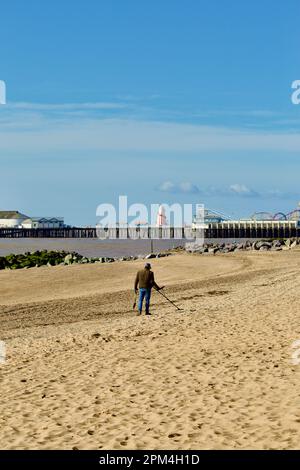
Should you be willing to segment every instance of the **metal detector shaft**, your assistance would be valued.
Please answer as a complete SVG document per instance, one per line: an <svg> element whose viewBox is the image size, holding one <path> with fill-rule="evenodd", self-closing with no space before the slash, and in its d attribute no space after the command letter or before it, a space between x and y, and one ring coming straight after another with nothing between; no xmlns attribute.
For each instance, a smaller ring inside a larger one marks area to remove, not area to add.
<svg viewBox="0 0 300 470"><path fill-rule="evenodd" d="M164 294L159 290L156 291L159 293L167 300L173 305L175 306L177 310L181 310L177 305Z"/></svg>

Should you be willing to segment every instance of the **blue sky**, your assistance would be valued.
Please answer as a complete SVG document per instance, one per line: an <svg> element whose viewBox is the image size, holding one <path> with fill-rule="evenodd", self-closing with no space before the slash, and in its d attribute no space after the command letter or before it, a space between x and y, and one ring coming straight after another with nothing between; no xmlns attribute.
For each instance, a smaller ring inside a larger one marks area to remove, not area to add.
<svg viewBox="0 0 300 470"><path fill-rule="evenodd" d="M0 78L7 84L7 104L0 107L0 156L1 164L0 209L20 209L29 215L64 216L69 224L95 224L97 205L104 202L115 203L119 194L128 194L129 203L191 202L204 204L233 216L246 216L257 210L286 211L293 209L300 199L298 186L300 141L300 107L291 103L291 82L300 78L299 31L298 21L300 6L297 0L278 2L267 0L238 1L170 0L121 0L57 1L14 0L1 6L0 53Z"/></svg>

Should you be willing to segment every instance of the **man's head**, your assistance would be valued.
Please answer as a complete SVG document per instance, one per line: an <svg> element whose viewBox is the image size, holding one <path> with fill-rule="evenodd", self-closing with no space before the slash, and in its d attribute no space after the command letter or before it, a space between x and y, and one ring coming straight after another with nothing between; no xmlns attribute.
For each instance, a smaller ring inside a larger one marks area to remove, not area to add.
<svg viewBox="0 0 300 470"><path fill-rule="evenodd" d="M150 263L146 263L145 265L145 269L146 269L150 270L151 268L151 264Z"/></svg>

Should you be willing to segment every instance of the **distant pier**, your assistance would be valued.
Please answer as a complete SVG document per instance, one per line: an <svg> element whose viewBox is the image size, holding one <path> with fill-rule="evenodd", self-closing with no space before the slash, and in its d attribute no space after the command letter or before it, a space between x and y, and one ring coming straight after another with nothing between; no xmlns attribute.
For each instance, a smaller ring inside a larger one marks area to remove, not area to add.
<svg viewBox="0 0 300 470"><path fill-rule="evenodd" d="M196 229L177 227L138 227L116 228L103 229L93 228L69 227L71 228L0 228L0 238L61 238L84 239L94 239L98 238L107 239L124 239L128 238L135 239L190 239L196 236L197 232ZM237 221L229 221L231 220L217 223L209 223L204 225L204 238L224 239L229 238L234 239L245 238L249 239L256 238L291 238L300 236L300 227L298 221L285 220L283 221L257 221L253 220Z"/></svg>
<svg viewBox="0 0 300 470"><path fill-rule="evenodd" d="M257 221L253 220L237 221L229 221L231 220L218 223L210 223L205 229L205 238L217 238L215 239L231 238L236 239L241 238L245 238L249 239L256 238L260 239L265 238L292 238L300 236L300 227L297 220L271 221Z"/></svg>

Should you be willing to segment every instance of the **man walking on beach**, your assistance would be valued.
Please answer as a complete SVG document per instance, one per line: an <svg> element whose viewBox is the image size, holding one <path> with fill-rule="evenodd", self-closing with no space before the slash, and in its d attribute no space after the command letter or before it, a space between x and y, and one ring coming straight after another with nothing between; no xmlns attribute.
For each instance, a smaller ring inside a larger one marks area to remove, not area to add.
<svg viewBox="0 0 300 470"><path fill-rule="evenodd" d="M143 302L145 298L145 304L146 315L151 315L149 311L150 304L151 290L153 286L157 290L163 289L156 284L154 278L154 274L151 270L151 266L150 263L146 263L144 269L138 271L135 279L134 288L136 295L138 292L138 286L139 288L138 316L142 314Z"/></svg>

